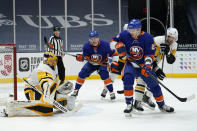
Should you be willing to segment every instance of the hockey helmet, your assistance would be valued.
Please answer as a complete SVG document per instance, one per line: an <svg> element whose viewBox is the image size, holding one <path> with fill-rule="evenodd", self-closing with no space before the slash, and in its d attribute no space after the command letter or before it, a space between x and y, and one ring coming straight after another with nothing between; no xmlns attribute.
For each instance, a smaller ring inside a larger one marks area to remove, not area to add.
<svg viewBox="0 0 197 131"><path fill-rule="evenodd" d="M90 38L95 37L99 37L99 33L95 30L91 31L90 30L89 37Z"/></svg>
<svg viewBox="0 0 197 131"><path fill-rule="evenodd" d="M169 27L167 30L167 36L171 36L171 37L175 38L175 41L178 41L178 32L176 28Z"/></svg>
<svg viewBox="0 0 197 131"><path fill-rule="evenodd" d="M57 64L58 60L56 56L51 52L47 52L49 51L45 52L44 53L44 64L46 64L50 66L55 68Z"/></svg>
<svg viewBox="0 0 197 131"><path fill-rule="evenodd" d="M137 19L132 19L128 24L128 29L137 29L142 27L141 21Z"/></svg>

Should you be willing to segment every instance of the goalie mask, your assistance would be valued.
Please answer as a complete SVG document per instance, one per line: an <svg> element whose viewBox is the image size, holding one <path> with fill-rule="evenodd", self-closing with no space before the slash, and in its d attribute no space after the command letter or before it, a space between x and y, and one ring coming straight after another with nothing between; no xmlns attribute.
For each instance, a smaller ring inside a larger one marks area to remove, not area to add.
<svg viewBox="0 0 197 131"><path fill-rule="evenodd" d="M54 70L56 66L58 61L57 57L51 52L45 52L44 55L44 64L46 64L53 68Z"/></svg>

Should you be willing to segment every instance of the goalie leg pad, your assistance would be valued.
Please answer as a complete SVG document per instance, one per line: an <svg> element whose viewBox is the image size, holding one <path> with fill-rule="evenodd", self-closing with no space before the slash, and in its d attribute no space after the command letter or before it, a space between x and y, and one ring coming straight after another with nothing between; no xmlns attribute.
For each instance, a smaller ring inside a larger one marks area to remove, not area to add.
<svg viewBox="0 0 197 131"><path fill-rule="evenodd" d="M56 101L57 101L64 106L68 108L67 109L71 111L72 110L75 108L75 97L62 94L57 93L56 96Z"/></svg>
<svg viewBox="0 0 197 131"><path fill-rule="evenodd" d="M53 105L45 104L41 103L40 100L37 100L33 101L11 101L7 104L6 109L6 114L9 116L7 117L24 116L49 116L53 115Z"/></svg>
<svg viewBox="0 0 197 131"><path fill-rule="evenodd" d="M24 91L25 95L28 100L40 100L41 96L40 93L39 93L35 90L32 88L25 88Z"/></svg>

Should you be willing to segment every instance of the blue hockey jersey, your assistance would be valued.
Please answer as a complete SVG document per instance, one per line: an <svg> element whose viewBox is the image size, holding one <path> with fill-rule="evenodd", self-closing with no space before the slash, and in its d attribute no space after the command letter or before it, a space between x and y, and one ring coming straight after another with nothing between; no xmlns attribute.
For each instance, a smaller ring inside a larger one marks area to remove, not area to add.
<svg viewBox="0 0 197 131"><path fill-rule="evenodd" d="M83 56L87 58L88 60L93 62L96 63L104 63L108 61L108 57L111 57L118 54L116 50L112 50L110 47L110 46L109 42L108 42L101 40L100 40L98 45L97 47L93 47L90 43L90 42L85 43L83 47Z"/></svg>
<svg viewBox="0 0 197 131"><path fill-rule="evenodd" d="M124 43L126 50L126 55L128 60L131 61L133 61L129 58L131 57L136 60L139 64L144 64L144 59L146 56L150 56L154 61L155 47L153 37L149 33L143 32L142 32L138 38L139 39L134 39L127 30L125 30L120 33L120 34L113 38L113 40L117 42L121 42Z"/></svg>

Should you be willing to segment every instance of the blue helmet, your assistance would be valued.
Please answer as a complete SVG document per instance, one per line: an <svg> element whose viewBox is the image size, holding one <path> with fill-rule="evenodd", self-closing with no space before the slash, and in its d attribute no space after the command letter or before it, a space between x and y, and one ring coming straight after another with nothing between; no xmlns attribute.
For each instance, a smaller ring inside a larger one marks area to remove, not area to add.
<svg viewBox="0 0 197 131"><path fill-rule="evenodd" d="M99 35L100 34L96 31L94 30L90 32L89 35L90 38L94 37L98 37Z"/></svg>
<svg viewBox="0 0 197 131"><path fill-rule="evenodd" d="M142 27L141 21L137 19L132 19L128 24L128 29L137 29Z"/></svg>

